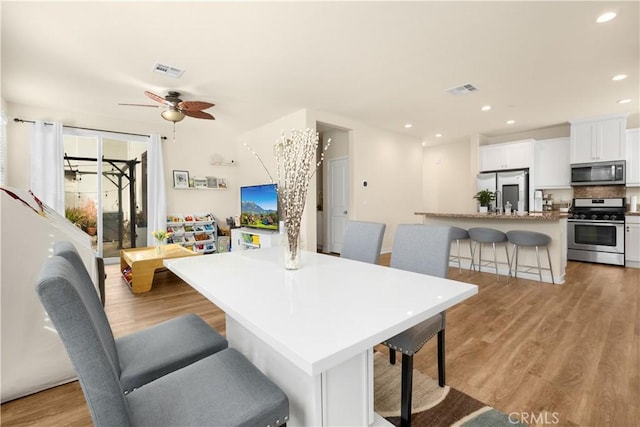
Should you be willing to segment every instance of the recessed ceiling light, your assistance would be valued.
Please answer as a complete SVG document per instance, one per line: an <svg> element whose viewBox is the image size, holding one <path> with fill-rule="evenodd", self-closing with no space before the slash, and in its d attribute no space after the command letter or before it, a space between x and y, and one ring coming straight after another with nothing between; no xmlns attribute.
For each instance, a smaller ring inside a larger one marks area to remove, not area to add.
<svg viewBox="0 0 640 427"><path fill-rule="evenodd" d="M483 111L487 111L491 110L491 106L490 105L486 105L482 107L481 110Z"/></svg>
<svg viewBox="0 0 640 427"><path fill-rule="evenodd" d="M443 135L440 133L436 133L434 136L438 138L442 137Z"/></svg>
<svg viewBox="0 0 640 427"><path fill-rule="evenodd" d="M622 99L617 101L617 103L622 104L626 104L631 102L631 99L625 98L627 99Z"/></svg>
<svg viewBox="0 0 640 427"><path fill-rule="evenodd" d="M608 12L599 16L596 21L598 23L604 23L609 21L615 18L616 17L616 13L614 12Z"/></svg>
<svg viewBox="0 0 640 427"><path fill-rule="evenodd" d="M626 79L628 76L624 74L618 74L620 75L616 75L613 77L612 78L613 81L618 81Z"/></svg>
<svg viewBox="0 0 640 427"><path fill-rule="evenodd" d="M506 121L506 123L510 125L515 123L515 120L510 120Z"/></svg>
<svg viewBox="0 0 640 427"><path fill-rule="evenodd" d="M411 128L412 126L412 124L408 123L403 126L406 128Z"/></svg>

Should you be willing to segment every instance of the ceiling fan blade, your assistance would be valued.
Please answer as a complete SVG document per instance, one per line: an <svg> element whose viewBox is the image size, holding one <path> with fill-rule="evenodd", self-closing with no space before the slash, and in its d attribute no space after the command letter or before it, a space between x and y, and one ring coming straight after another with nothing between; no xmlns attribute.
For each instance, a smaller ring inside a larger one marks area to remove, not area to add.
<svg viewBox="0 0 640 427"><path fill-rule="evenodd" d="M166 105L172 105L171 103L164 98L148 91L145 91L144 94L153 100Z"/></svg>
<svg viewBox="0 0 640 427"><path fill-rule="evenodd" d="M214 106L215 104L199 101L183 101L178 103L177 107L182 110L193 111L198 111L210 108Z"/></svg>
<svg viewBox="0 0 640 427"><path fill-rule="evenodd" d="M149 107L157 108L159 107L158 105L144 104L138 104L124 103L120 103L117 105L128 106L132 106Z"/></svg>
<svg viewBox="0 0 640 427"><path fill-rule="evenodd" d="M215 120L215 119L211 114L201 111L197 111L181 110L181 112L187 116L202 119Z"/></svg>

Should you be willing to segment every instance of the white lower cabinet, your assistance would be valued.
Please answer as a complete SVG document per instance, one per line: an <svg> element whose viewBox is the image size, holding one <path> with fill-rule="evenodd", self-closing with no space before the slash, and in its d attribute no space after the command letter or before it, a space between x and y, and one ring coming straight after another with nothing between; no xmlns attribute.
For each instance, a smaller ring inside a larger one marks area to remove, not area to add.
<svg viewBox="0 0 640 427"><path fill-rule="evenodd" d="M640 268L640 216L627 216L625 219L625 265L628 267Z"/></svg>

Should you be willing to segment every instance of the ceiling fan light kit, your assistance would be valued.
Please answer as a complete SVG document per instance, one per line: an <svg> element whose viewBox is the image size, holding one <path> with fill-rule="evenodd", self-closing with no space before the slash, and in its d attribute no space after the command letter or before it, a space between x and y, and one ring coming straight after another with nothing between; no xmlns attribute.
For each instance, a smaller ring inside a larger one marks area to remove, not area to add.
<svg viewBox="0 0 640 427"><path fill-rule="evenodd" d="M184 119L185 116L186 115L174 108L172 108L162 111L161 115L165 120L173 122L178 122Z"/></svg>
<svg viewBox="0 0 640 427"><path fill-rule="evenodd" d="M204 110L212 107L216 104L202 101L183 101L180 97L180 93L175 91L169 91L165 97L160 96L146 90L144 94L161 105L135 104L119 104L122 105L152 107L158 107L165 106L164 110L160 114L166 120L175 123L183 120L185 116L201 119L211 120L215 120L214 116L201 110Z"/></svg>

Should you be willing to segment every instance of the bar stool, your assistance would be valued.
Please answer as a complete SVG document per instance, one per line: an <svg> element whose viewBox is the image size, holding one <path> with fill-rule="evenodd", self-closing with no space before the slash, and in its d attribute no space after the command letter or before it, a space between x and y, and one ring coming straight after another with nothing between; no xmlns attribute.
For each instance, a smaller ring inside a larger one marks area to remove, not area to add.
<svg viewBox="0 0 640 427"><path fill-rule="evenodd" d="M476 227L468 230L468 233L473 244L471 251L471 267L475 272L475 249L479 244L479 251L478 266L480 271L483 264L482 253L482 243L491 243L493 248L494 257L494 261L485 260L487 267L491 264L495 265L497 281L499 281L498 265L496 253L496 244L501 243L505 243L505 251L507 258L507 262L510 270L511 266L509 259L508 249L506 244L508 241L507 235L501 231L489 228Z"/></svg>
<svg viewBox="0 0 640 427"><path fill-rule="evenodd" d="M449 257L450 262L458 263L459 269L459 274L462 273L461 269L461 265L460 244L460 240L466 240L470 238L468 231L462 228L452 226L451 241L456 241L457 251L457 255L453 255ZM471 241L469 241L470 249L471 251Z"/></svg>
<svg viewBox="0 0 640 427"><path fill-rule="evenodd" d="M512 230L507 233L508 240L514 247L511 259L516 262L512 269L510 266L510 271L513 271L515 277L517 278L518 266L518 254L520 246L531 247L535 247L537 262L537 268L540 279L541 283L543 281L542 274L542 270L548 270L550 271L552 283L555 284L552 268L551 260L548 246L552 239L547 235L542 233L522 230ZM546 249L549 266L548 268L541 267L539 253L539 247L543 247ZM536 268L535 266L522 266L527 268L520 272L528 272L532 269Z"/></svg>

